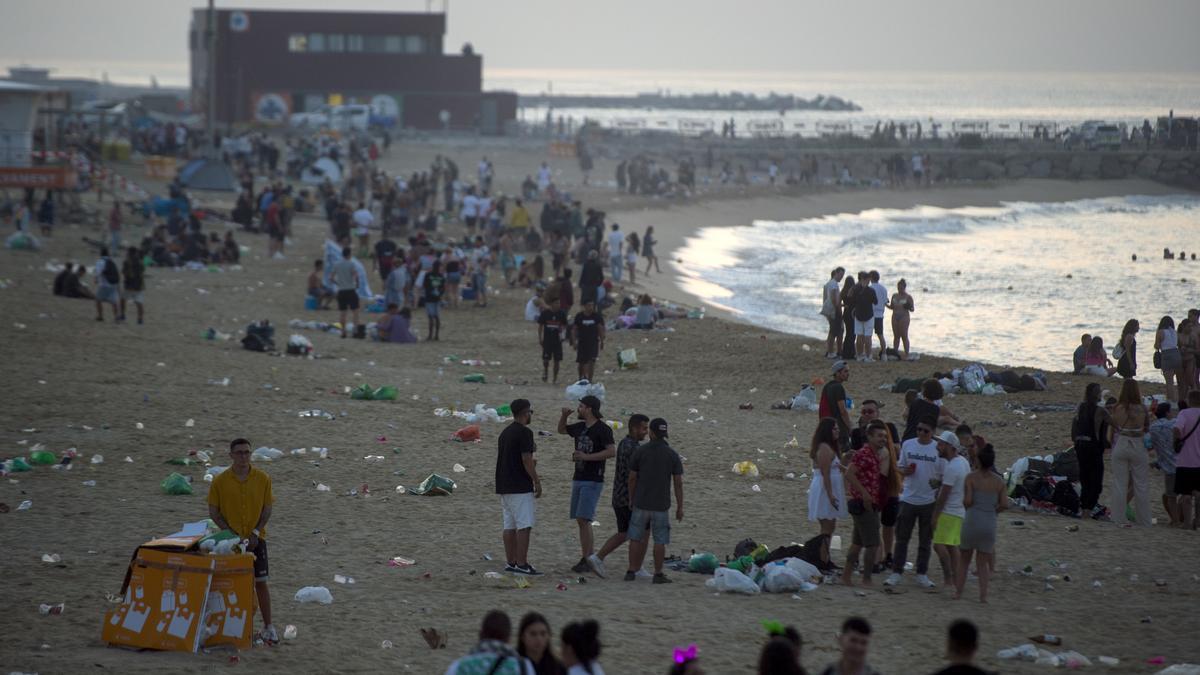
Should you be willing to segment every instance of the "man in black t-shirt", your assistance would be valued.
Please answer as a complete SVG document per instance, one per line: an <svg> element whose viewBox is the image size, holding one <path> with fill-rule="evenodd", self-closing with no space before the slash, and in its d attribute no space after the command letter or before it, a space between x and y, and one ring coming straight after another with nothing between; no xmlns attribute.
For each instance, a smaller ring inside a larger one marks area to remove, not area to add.
<svg viewBox="0 0 1200 675"><path fill-rule="evenodd" d="M605 335L604 318L596 309L594 298L584 297L581 311L576 314L571 325L569 336L572 345L577 352L578 377L592 381L594 374L595 362L604 347Z"/></svg>
<svg viewBox="0 0 1200 675"><path fill-rule="evenodd" d="M533 456L536 449L533 432L529 428L532 413L530 401L518 398L509 405L515 420L499 435L495 477L496 491L500 496L503 515L503 540L506 556L505 571L528 575L541 575L528 562L527 557L531 531L535 521L535 500L541 496L541 486Z"/></svg>
<svg viewBox="0 0 1200 675"><path fill-rule="evenodd" d="M631 543L629 549L629 566L625 576L625 581L634 581L642 565L648 545L647 534L653 534L654 584L672 583L663 572L666 546L670 543L670 518L671 492L673 487L676 506L675 517L678 522L683 520L683 468L680 456L668 443L668 424L663 418L656 418L649 423L651 441L637 448L629 464L629 491L631 495L632 511L628 533Z"/></svg>
<svg viewBox="0 0 1200 675"><path fill-rule="evenodd" d="M979 668L972 663L978 648L978 630L972 622L964 619L959 619L950 624L948 629L947 648L947 659L951 664L938 671L933 675L988 675L988 672Z"/></svg>
<svg viewBox="0 0 1200 675"><path fill-rule="evenodd" d="M395 257L398 247L396 243L390 239L386 237L375 243L373 261L375 267L378 271L382 280L386 283L388 277L395 264Z"/></svg>
<svg viewBox="0 0 1200 675"><path fill-rule="evenodd" d="M847 395L843 384L849 379L850 373L848 366L843 360L833 362L831 369L831 380L823 386L818 403L818 413L821 418L832 417L837 421L838 431L839 452L846 452L850 447L850 419L847 407Z"/></svg>
<svg viewBox="0 0 1200 675"><path fill-rule="evenodd" d="M605 460L617 454L612 430L601 418L601 402L597 397L589 395L582 398L574 411L564 406L557 429L558 433L570 435L575 441L572 459L576 462L572 484L570 517L576 520L579 530L581 550L581 560L571 570L580 573L591 570L604 577L604 569L602 564L597 565L598 558L594 556L592 522L604 485ZM568 426L567 421L573 411L581 421Z"/></svg>
<svg viewBox="0 0 1200 675"><path fill-rule="evenodd" d="M858 283L853 296L853 314L855 330L857 361L872 361L871 352L871 341L874 328L874 308L878 301L877 295L869 286L869 276L864 272L858 272Z"/></svg>
<svg viewBox="0 0 1200 675"><path fill-rule="evenodd" d="M868 444L866 430L870 422L880 418L880 403L873 399L866 399L859 405L860 415L857 426L851 430L849 450L856 450ZM901 441L897 426L890 422L886 422L893 444L898 448Z"/></svg>
<svg viewBox="0 0 1200 675"><path fill-rule="evenodd" d="M567 316L565 311L556 307L543 309L539 315L537 323L538 340L542 350L543 370L542 382L546 382L548 378L549 364L553 360L553 382L557 383L561 361L563 357L562 343L567 327Z"/></svg>
<svg viewBox="0 0 1200 675"><path fill-rule="evenodd" d="M628 485L629 466L634 453L647 436L649 428L649 417L642 414L633 414L628 421L628 434L617 446L612 495L612 504L615 516L617 532L609 537L596 556L602 565L606 557L626 542L628 529L631 517L631 503Z"/></svg>

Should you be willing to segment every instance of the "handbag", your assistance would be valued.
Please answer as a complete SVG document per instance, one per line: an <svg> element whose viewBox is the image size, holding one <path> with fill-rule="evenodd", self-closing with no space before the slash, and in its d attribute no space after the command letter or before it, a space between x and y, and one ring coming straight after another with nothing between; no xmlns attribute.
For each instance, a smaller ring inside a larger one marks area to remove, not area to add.
<svg viewBox="0 0 1200 675"><path fill-rule="evenodd" d="M1161 351L1156 350L1153 355L1152 362L1155 369L1161 369Z"/></svg>
<svg viewBox="0 0 1200 675"><path fill-rule="evenodd" d="M1198 419L1189 433L1181 438L1174 439L1174 451L1177 455L1181 451L1185 443L1196 430L1197 427L1200 426L1200 419Z"/></svg>

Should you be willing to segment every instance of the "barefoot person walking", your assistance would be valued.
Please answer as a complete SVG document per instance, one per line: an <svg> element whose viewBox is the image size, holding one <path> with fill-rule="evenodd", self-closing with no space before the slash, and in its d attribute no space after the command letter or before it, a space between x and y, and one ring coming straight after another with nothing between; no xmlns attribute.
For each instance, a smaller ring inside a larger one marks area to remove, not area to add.
<svg viewBox="0 0 1200 675"><path fill-rule="evenodd" d="M966 510L960 538L960 555L955 576L956 589L953 598L958 600L962 596L972 556L977 554L977 571L981 603L986 603L995 544L997 513L1008 508L1005 481L993 471L995 456L994 448L989 443L977 452L978 468L967 476L964 482L962 502Z"/></svg>
<svg viewBox="0 0 1200 675"><path fill-rule="evenodd" d="M916 310L912 296L907 293L907 284L905 279L899 279L896 288L897 292L893 294L887 308L892 310L893 350L898 350L903 343L904 359L909 359L910 347L908 332L911 319L911 313Z"/></svg>

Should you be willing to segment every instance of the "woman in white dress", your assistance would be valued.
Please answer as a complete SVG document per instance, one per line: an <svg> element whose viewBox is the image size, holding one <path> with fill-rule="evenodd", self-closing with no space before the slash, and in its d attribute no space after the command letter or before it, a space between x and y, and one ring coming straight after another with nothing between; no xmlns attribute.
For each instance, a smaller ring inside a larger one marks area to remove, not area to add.
<svg viewBox="0 0 1200 675"><path fill-rule="evenodd" d="M830 542L836 527L837 519L847 517L842 468L840 462L837 423L833 418L822 418L813 435L810 454L813 464L813 477L808 496L808 520L818 522L823 539L820 558L827 566L830 562L829 551Z"/></svg>

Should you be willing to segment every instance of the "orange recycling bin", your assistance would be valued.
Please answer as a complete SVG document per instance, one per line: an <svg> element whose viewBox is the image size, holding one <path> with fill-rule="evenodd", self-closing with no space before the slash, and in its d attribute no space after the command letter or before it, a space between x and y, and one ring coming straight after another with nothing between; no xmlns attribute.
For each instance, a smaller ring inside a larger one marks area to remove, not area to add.
<svg viewBox="0 0 1200 675"><path fill-rule="evenodd" d="M253 555L249 553L223 556L205 555L178 550L179 545L189 539L152 541L139 548L133 560L120 604L106 613L101 638L109 644L160 650L196 652L199 648L227 644L242 649L250 648L256 601L253 583ZM153 548L153 544L176 549Z"/></svg>

